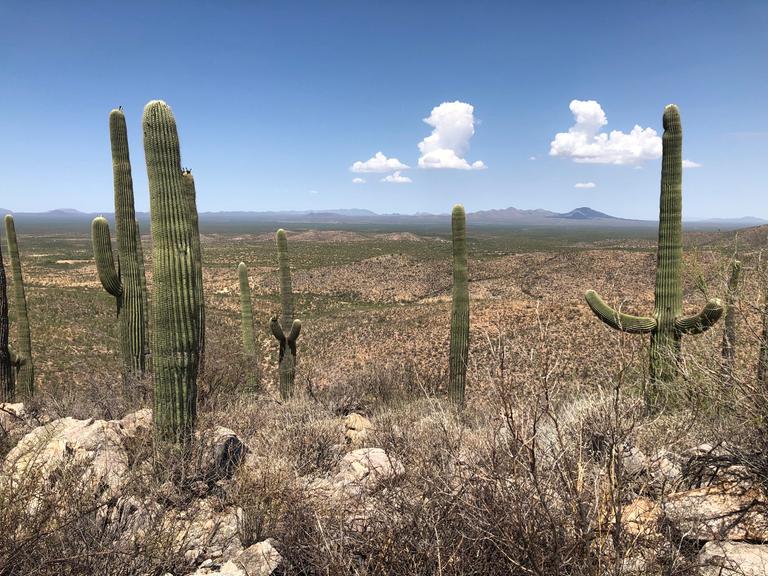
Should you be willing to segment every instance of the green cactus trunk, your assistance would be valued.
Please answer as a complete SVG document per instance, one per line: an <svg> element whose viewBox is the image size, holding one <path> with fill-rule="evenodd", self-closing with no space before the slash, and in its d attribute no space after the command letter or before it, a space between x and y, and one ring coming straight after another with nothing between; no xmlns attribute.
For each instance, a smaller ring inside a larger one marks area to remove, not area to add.
<svg viewBox="0 0 768 576"><path fill-rule="evenodd" d="M153 321L152 356L155 392L153 416L156 436L163 441L186 445L191 438L197 414L197 381L199 358L199 308L193 247L193 227L181 168L179 142L175 119L170 108L163 101L152 101L145 107L142 121L145 153L150 193L151 227L153 243L153 280L152 295Z"/></svg>
<svg viewBox="0 0 768 576"><path fill-rule="evenodd" d="M649 412L654 412L662 407L665 393L678 372L681 336L685 334L699 334L710 328L721 316L723 308L719 300L711 299L699 314L687 317L682 317L682 290L681 275L682 253L682 131L679 113L675 105L665 107L663 119L664 125L657 266L654 313L652 317L641 317L625 314L610 307L592 289L586 293L586 300L593 311L603 322L616 329L631 333L650 333L650 381L645 391L646 406Z"/></svg>
<svg viewBox="0 0 768 576"><path fill-rule="evenodd" d="M191 218L192 234L192 252L195 265L195 278L197 289L197 300L199 304L198 316L199 336L199 352L200 364L199 369L201 373L204 368L205 356L205 311L203 281L202 266L202 251L200 239L198 214L196 204L196 190L193 176L191 170L184 170L183 175L185 186L185 194L188 210Z"/></svg>
<svg viewBox="0 0 768 576"><path fill-rule="evenodd" d="M453 208L452 217L453 277L451 325L450 336L449 397L453 403L460 406L464 401L469 345L469 297L467 255L466 246L466 218L463 206L458 205Z"/></svg>
<svg viewBox="0 0 768 576"><path fill-rule="evenodd" d="M0 402L12 402L15 398L15 381L9 346L9 327L6 274L4 266L1 245L0 247Z"/></svg>
<svg viewBox="0 0 768 576"><path fill-rule="evenodd" d="M132 177L125 117L121 108L110 112L109 122L112 157L116 234L119 267L115 268L108 225L103 218L96 218L92 225L92 235L94 254L100 279L103 286L116 300L122 358L126 378L142 377L146 370L147 358L147 307L146 286L138 226L135 213Z"/></svg>
<svg viewBox="0 0 768 576"><path fill-rule="evenodd" d="M259 360L254 330L253 310L252 306L251 293L247 266L241 261L238 267L239 284L240 290L241 318L241 332L244 358L249 367L249 371L247 379L249 389L253 390L258 386Z"/></svg>
<svg viewBox="0 0 768 576"><path fill-rule="evenodd" d="M286 233L281 229L276 232L280 285L281 323L274 317L271 321L271 331L279 343L279 386L281 398L285 400L291 397L294 392L295 369L297 352L296 343L301 330L301 324L299 320L294 320L293 299L290 266ZM290 333L285 336L285 331L290 326Z"/></svg>
<svg viewBox="0 0 768 576"><path fill-rule="evenodd" d="M13 279L17 342L18 351L15 358L11 358L16 366L16 392L20 394L23 399L30 399L34 394L34 369L32 355L31 333L24 285L14 220L11 215L5 215L5 223L7 244Z"/></svg>
<svg viewBox="0 0 768 576"><path fill-rule="evenodd" d="M733 374L736 352L736 316L738 301L738 285L741 268L741 262L735 259L731 264L726 296L726 307L722 345L722 360L723 360L721 377L725 380L730 380Z"/></svg>

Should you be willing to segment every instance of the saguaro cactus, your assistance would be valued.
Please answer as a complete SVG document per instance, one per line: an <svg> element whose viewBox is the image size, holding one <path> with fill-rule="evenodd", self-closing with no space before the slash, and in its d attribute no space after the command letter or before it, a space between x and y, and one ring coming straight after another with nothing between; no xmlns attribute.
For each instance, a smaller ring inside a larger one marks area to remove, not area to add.
<svg viewBox="0 0 768 576"><path fill-rule="evenodd" d="M248 380L249 387L253 388L256 383L256 375L258 364L258 355L254 330L253 311L252 307L251 294L247 266L241 261L238 266L239 285L240 289L241 319L241 333L244 357L251 369L249 373Z"/></svg>
<svg viewBox="0 0 768 576"><path fill-rule="evenodd" d="M8 305L6 287L6 276L2 254L2 249L0 246L0 402L10 402L14 400L15 392L15 381L9 347L9 330Z"/></svg>
<svg viewBox="0 0 768 576"><path fill-rule="evenodd" d="M731 376L735 357L736 335L736 309L738 302L738 285L741 268L741 262L735 259L731 264L726 296L726 309L724 323L724 328L722 346L723 370L726 378Z"/></svg>
<svg viewBox="0 0 768 576"><path fill-rule="evenodd" d="M105 290L116 299L122 357L126 376L141 376L146 372L147 342L147 307L146 284L139 231L135 213L133 187L125 117L122 109L114 109L109 116L110 139L112 155L116 233L119 266L115 268L108 222L100 216L92 222L92 241L99 277Z"/></svg>
<svg viewBox="0 0 768 576"><path fill-rule="evenodd" d="M23 398L31 398L34 394L34 369L32 357L31 335L27 304L14 220L9 213L5 218L6 238L13 279L14 299L16 314L17 351L11 358L16 367L16 388Z"/></svg>
<svg viewBox="0 0 768 576"><path fill-rule="evenodd" d="M293 298L291 280L290 265L286 235L284 229L279 229L276 234L280 283L281 321L276 317L271 318L270 327L272 333L279 343L279 385L281 397L287 400L293 393L297 350L295 345L301 330L301 322L293 318ZM290 330L287 336L284 332L290 325Z"/></svg>
<svg viewBox="0 0 768 576"><path fill-rule="evenodd" d="M452 212L453 281L450 344L450 358L449 397L453 403L459 405L463 404L465 388L469 346L469 296L466 242L465 211L463 206L455 205Z"/></svg>
<svg viewBox="0 0 768 576"><path fill-rule="evenodd" d="M194 256L192 218L186 196L184 179L181 168L179 142L175 119L169 106L161 101L152 101L145 106L143 118L144 145L150 192L151 228L153 243L153 337L151 343L155 393L153 414L156 434L161 440L184 444L190 439L196 418L197 404L197 381L199 357L199 307Z"/></svg>
<svg viewBox="0 0 768 576"><path fill-rule="evenodd" d="M192 234L192 247L193 261L195 265L195 279L197 288L199 333L199 342L200 370L203 369L205 354L205 312L203 282L202 267L202 251L200 239L198 214L196 204L196 192L194 179L191 170L185 169L182 174L185 187L185 197L191 220Z"/></svg>
<svg viewBox="0 0 768 576"><path fill-rule="evenodd" d="M586 300L592 310L603 322L616 329L631 333L651 333L650 358L650 385L646 387L646 405L650 411L655 411L659 406L662 385L671 383L677 374L681 339L683 334L699 334L711 327L721 316L723 308L719 300L711 298L699 314L691 316L682 316L682 286L681 282L682 236L681 212L682 206L682 130L679 112L676 106L670 105L665 108L663 119L664 128L660 204L659 232L655 294L655 306L652 316L642 317L625 314L610 307L592 290L587 291Z"/></svg>

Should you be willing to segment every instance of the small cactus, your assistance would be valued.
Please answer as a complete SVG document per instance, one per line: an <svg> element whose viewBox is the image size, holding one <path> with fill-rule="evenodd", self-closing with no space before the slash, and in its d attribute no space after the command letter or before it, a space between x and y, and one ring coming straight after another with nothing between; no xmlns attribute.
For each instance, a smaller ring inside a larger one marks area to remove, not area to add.
<svg viewBox="0 0 768 576"><path fill-rule="evenodd" d="M258 379L256 375L258 371L258 356L257 347L254 330L253 311L251 297L251 293L247 266L241 261L238 267L239 284L240 290L241 318L241 332L244 357L250 368L248 379L248 389L255 389Z"/></svg>
<svg viewBox="0 0 768 576"><path fill-rule="evenodd" d="M115 298L119 327L121 351L125 377L140 377L145 373L148 353L147 336L147 305L146 284L140 235L135 213L133 186L125 117L121 108L111 111L109 118L110 137L112 156L118 267L115 266L108 222L101 216L92 221L92 242L99 278L105 290Z"/></svg>
<svg viewBox="0 0 768 576"><path fill-rule="evenodd" d="M615 310L605 303L596 292L589 290L585 295L588 305L601 320L613 328L629 333L651 333L650 369L651 383L646 388L646 406L650 412L656 411L660 406L662 388L673 381L677 374L682 334L700 334L716 323L724 310L718 299L709 300L700 314L686 317L682 315L682 285L681 281L682 237L681 211L682 207L682 131L679 112L676 106L670 105L665 108L663 119L664 124L658 248L654 311L652 316L645 317L633 316Z"/></svg>
<svg viewBox="0 0 768 576"><path fill-rule="evenodd" d="M290 398L293 394L297 350L295 345L301 330L301 321L293 319L293 298L291 282L291 276L286 233L282 228L276 234L280 283L281 321L276 317L271 318L270 327L272 333L279 343L279 387L281 396L284 400ZM290 325L290 330L287 336L284 332Z"/></svg>
<svg viewBox="0 0 768 576"><path fill-rule="evenodd" d="M199 363L199 308L196 264L194 260L193 219L181 168L179 142L175 119L169 106L161 101L152 101L145 106L142 122L150 194L151 228L153 243L153 336L151 344L155 392L153 416L156 436L163 441L186 445L190 441L197 413L197 379Z"/></svg>
<svg viewBox="0 0 768 576"><path fill-rule="evenodd" d="M723 372L723 377L727 379L731 377L735 359L736 345L736 309L738 302L738 285L741 268L741 262L735 259L731 264L726 296L726 311L724 321L724 328L722 346Z"/></svg>
<svg viewBox="0 0 768 576"><path fill-rule="evenodd" d="M465 213L463 206L455 205L452 212L453 281L451 322L450 339L450 353L449 396L452 402L457 405L462 405L464 400L469 344L469 296L467 263Z"/></svg>
<svg viewBox="0 0 768 576"><path fill-rule="evenodd" d="M34 369L32 357L31 335L26 297L17 240L14 218L8 213L5 217L6 238L13 279L14 295L14 301L16 313L17 352L11 351L11 361L16 367L16 390L25 399L31 398L34 394Z"/></svg>

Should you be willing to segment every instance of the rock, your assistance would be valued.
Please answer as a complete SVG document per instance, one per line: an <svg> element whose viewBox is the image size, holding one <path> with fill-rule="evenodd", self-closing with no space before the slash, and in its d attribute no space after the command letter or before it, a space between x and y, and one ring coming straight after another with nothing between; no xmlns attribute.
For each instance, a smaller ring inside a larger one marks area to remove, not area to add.
<svg viewBox="0 0 768 576"><path fill-rule="evenodd" d="M648 537L656 534L659 521L662 515L662 511L659 505L655 502L648 498L640 497L624 506L622 510L622 524L625 531L632 536L643 536Z"/></svg>
<svg viewBox="0 0 768 576"><path fill-rule="evenodd" d="M351 413L343 419L345 441L348 446L362 446L368 437L368 431L373 428L372 424L369 419L357 413Z"/></svg>
<svg viewBox="0 0 768 576"><path fill-rule="evenodd" d="M703 576L763 576L768 573L768 546L764 545L733 542L707 542L701 550L698 556L699 574Z"/></svg>
<svg viewBox="0 0 768 576"><path fill-rule="evenodd" d="M78 486L90 492L97 501L103 501L119 495L129 463L123 434L118 421L91 420L79 420L67 417L36 428L25 436L8 454L3 464L3 470L11 482L17 483L34 481L49 488L66 479L78 478Z"/></svg>
<svg viewBox="0 0 768 576"><path fill-rule="evenodd" d="M731 540L768 541L768 517L766 505L768 501L765 494L757 487L746 489L737 483L725 483L691 490L670 495L662 505L665 516L670 525L688 539L704 541L717 540Z"/></svg>
<svg viewBox="0 0 768 576"><path fill-rule="evenodd" d="M181 510L172 509L165 512L158 525L148 532L149 537L157 536L155 531L173 535L176 549L184 552L185 557L191 561L195 561L206 558L233 557L243 549L239 539L237 510L230 507L220 509L217 499L209 498L193 502L187 509Z"/></svg>
<svg viewBox="0 0 768 576"><path fill-rule="evenodd" d="M282 562L282 557L275 548L271 539L253 545L243 550L230 560L220 564L207 559L196 571L188 576L218 575L223 576L270 576L279 568Z"/></svg>
<svg viewBox="0 0 768 576"><path fill-rule="evenodd" d="M27 411L23 403L0 403L0 438L6 446L13 446L26 434L33 429L35 425L32 417Z"/></svg>
<svg viewBox="0 0 768 576"><path fill-rule="evenodd" d="M385 481L400 475L404 472L404 468L398 460L389 457L382 448L360 448L346 454L341 460L338 473L333 477L333 482L337 487L350 488L362 488L369 492L374 490Z"/></svg>
<svg viewBox="0 0 768 576"><path fill-rule="evenodd" d="M230 479L248 451L246 446L233 430L220 426L210 430L206 430L199 434L200 446L200 467L204 481L214 481Z"/></svg>

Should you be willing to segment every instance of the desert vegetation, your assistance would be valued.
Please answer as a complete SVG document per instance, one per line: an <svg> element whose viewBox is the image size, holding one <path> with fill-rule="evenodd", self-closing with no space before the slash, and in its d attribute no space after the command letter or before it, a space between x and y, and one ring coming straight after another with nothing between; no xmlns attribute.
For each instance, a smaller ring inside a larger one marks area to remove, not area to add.
<svg viewBox="0 0 768 576"><path fill-rule="evenodd" d="M192 172L183 169L175 118L166 104L148 103L142 120L152 217L151 234L142 236L136 221L125 115L118 108L109 117L115 189L116 259L107 219L97 218L83 235L27 234L6 217L7 258L12 272L8 299L4 267L0 266L0 450L0 575L96 574L574 574L756 574L768 560L766 496L766 284L762 255L767 229L688 235L681 230L682 127L676 107L665 109L659 239L617 230L538 235L467 227L463 207L454 207L451 230L427 234L299 229L240 235L209 230L198 220Z"/></svg>

